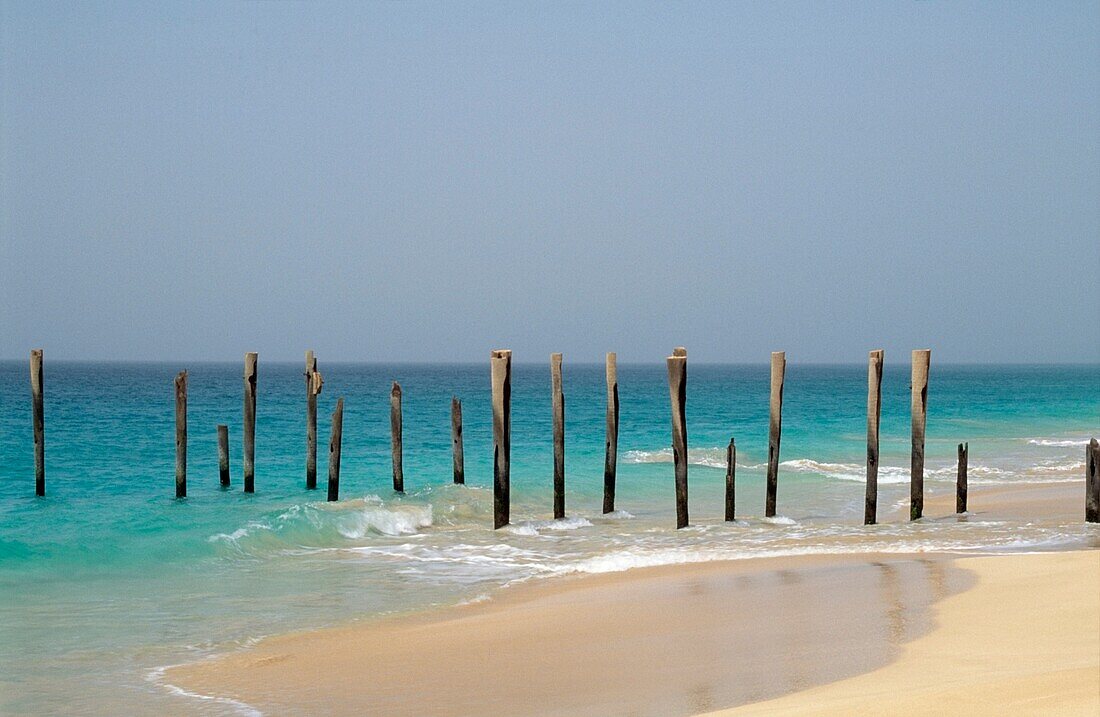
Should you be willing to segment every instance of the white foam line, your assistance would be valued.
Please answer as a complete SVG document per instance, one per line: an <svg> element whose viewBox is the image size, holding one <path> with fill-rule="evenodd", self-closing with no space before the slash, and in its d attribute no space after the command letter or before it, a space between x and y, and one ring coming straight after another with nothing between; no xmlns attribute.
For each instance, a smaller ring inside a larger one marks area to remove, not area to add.
<svg viewBox="0 0 1100 717"><path fill-rule="evenodd" d="M176 685L167 682L163 679L167 670L176 667L182 666L184 662L179 664L167 665L154 668L147 674L147 680L156 684L171 694L182 697L225 705L233 709L235 713L251 717L263 717L263 712L245 702L229 698L203 694L190 691Z"/></svg>

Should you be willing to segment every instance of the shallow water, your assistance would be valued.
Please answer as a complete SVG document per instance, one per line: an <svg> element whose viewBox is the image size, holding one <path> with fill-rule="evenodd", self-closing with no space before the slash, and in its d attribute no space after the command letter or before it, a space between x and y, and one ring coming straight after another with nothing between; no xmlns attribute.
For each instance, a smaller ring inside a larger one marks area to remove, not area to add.
<svg viewBox="0 0 1100 717"><path fill-rule="evenodd" d="M491 531L491 423L488 366L319 364L326 381L319 403L319 480L327 474L328 418L338 396L346 398L340 503L304 490L304 385L300 365L259 364L256 495L240 492L241 364L87 364L48 362L45 367L47 498L34 499L28 372L25 363L0 362L0 713L112 713L161 710L232 713L236 706L176 696L156 679L156 668L238 646L274 632L481 598L500 585L531 578L681 562L815 552L1037 549L1083 545L1097 536L1072 505L1062 521L931 520L862 526L866 367L787 365L777 520L763 520L763 467L767 446L768 366L690 366L687 388L692 528L675 532L667 382L663 365L619 367L621 410L617 514L601 516L605 384L601 366L566 366L568 521L551 521L550 380L546 365L515 364L513 384L512 527ZM949 489L955 478L955 443L969 441L971 485L1083 481L1085 440L1100 427L1100 366L1048 367L936 366L930 377L926 484L930 491ZM908 365L887 357L883 381L880 516L908 498ZM189 368L189 498L174 500L173 378L178 369ZM405 496L390 491L389 380L404 385ZM451 485L449 406L452 393L463 399L467 487ZM738 523L722 524L725 444L738 439ZM218 488L215 424L230 425L233 486L226 492Z"/></svg>

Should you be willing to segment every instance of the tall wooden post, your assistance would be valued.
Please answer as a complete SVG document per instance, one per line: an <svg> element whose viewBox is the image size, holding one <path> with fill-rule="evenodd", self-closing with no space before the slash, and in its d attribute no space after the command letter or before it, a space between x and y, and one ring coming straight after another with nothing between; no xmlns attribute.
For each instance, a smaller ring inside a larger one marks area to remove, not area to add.
<svg viewBox="0 0 1100 717"><path fill-rule="evenodd" d="M1100 523L1100 446L1096 438L1092 438L1086 448L1086 521L1092 523Z"/></svg>
<svg viewBox="0 0 1100 717"><path fill-rule="evenodd" d="M928 379L930 360L930 349L912 350L911 389L911 499L910 520L920 519L923 514L923 483Z"/></svg>
<svg viewBox="0 0 1100 717"><path fill-rule="evenodd" d="M785 352L772 352L770 368L771 374L770 395L769 442L766 484L766 500L765 517L774 517L776 513L777 484L781 437L783 388L785 373Z"/></svg>
<svg viewBox="0 0 1100 717"><path fill-rule="evenodd" d="M332 418L329 452L328 479L328 486L327 501L338 501L339 497L340 463L341 452L342 430L343 398L341 396L337 402Z"/></svg>
<svg viewBox="0 0 1100 717"><path fill-rule="evenodd" d="M312 490L317 488L317 397L321 392L323 384L323 379L317 368L317 363L313 350L308 350L305 356L305 380L307 404L306 415L306 441L307 445L306 466L306 490Z"/></svg>
<svg viewBox="0 0 1100 717"><path fill-rule="evenodd" d="M956 513L963 513L967 512L967 502L968 480L967 476L968 466L968 442L958 444L957 486L956 495Z"/></svg>
<svg viewBox="0 0 1100 717"><path fill-rule="evenodd" d="M606 415L606 425L603 514L612 513L615 509L615 500L617 461L617 447L619 412L619 396L617 378L617 354L609 351L606 355L605 369L607 392Z"/></svg>
<svg viewBox="0 0 1100 717"><path fill-rule="evenodd" d="M686 407L686 356L674 355L666 359L668 376L671 414L677 522L677 529L685 527L689 524L688 507L688 481Z"/></svg>
<svg viewBox="0 0 1100 717"><path fill-rule="evenodd" d="M452 396L451 407L451 430L453 461L453 483L458 484L464 484L464 461L462 415L461 401L456 397Z"/></svg>
<svg viewBox="0 0 1100 717"><path fill-rule="evenodd" d="M227 489L230 485L229 443L228 425L220 424L217 428L218 456L220 486Z"/></svg>
<svg viewBox="0 0 1100 717"><path fill-rule="evenodd" d="M551 353L552 405L553 454L554 465L553 480L554 519L565 519L565 450L564 435L565 427L564 412L565 400L562 387L562 353Z"/></svg>
<svg viewBox="0 0 1100 717"><path fill-rule="evenodd" d="M879 461L879 432L881 412L881 385L884 356L884 350L869 351L868 372L867 420L866 489L865 498L865 512L864 525L875 525L877 518L877 496Z"/></svg>
<svg viewBox="0 0 1100 717"><path fill-rule="evenodd" d="M403 493L403 457L402 434L402 390L400 384L395 381L392 384L390 398L391 410L390 414L391 434L392 478L394 491Z"/></svg>
<svg viewBox="0 0 1100 717"><path fill-rule="evenodd" d="M181 371L175 379L175 428L176 450L175 476L176 488L175 494L177 498L185 498L187 493L187 371Z"/></svg>
<svg viewBox="0 0 1100 717"><path fill-rule="evenodd" d="M44 430L43 375L43 352L40 348L30 351L30 378L32 394L32 406L35 470L35 496L45 496Z"/></svg>
<svg viewBox="0 0 1100 717"><path fill-rule="evenodd" d="M736 451L735 440L732 436L727 448L726 461L727 461L726 482L725 521L735 521L735 483L736 461Z"/></svg>
<svg viewBox="0 0 1100 717"><path fill-rule="evenodd" d="M510 524L510 404L511 382L511 350L493 350L490 357L491 367L494 461L494 530Z"/></svg>
<svg viewBox="0 0 1100 717"><path fill-rule="evenodd" d="M244 454L243 459L244 493L254 493L255 426L256 412L257 352L248 352L245 356L244 379L243 439Z"/></svg>

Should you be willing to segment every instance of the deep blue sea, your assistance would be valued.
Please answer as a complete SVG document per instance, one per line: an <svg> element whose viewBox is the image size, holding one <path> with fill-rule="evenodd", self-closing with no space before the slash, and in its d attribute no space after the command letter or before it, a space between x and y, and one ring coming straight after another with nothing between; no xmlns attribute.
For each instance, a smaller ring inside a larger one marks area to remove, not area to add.
<svg viewBox="0 0 1100 717"><path fill-rule="evenodd" d="M867 367L787 364L777 519L764 521L764 464L767 453L769 372L768 365L689 365L687 397L691 528L676 532L668 388L664 363L619 366L621 414L616 514L601 516L605 397L603 365L564 365L568 520L553 522L550 380L548 363L513 365L512 527L492 531L490 380L486 365L358 365L318 362L326 382L318 404L318 491L305 491L305 390L301 364L270 364L259 358L255 495L241 492L242 364L52 363L47 353L45 368L47 497L35 498L29 371L26 362L0 362L0 714L235 714L245 707L184 695L160 679L160 668L239 647L271 633L473 600L515 581L670 563L812 552L1036 549L1080 545L1097 535L1083 523L1084 444L1100 431L1100 366L950 366L931 363L926 485L932 495L953 491L957 442L970 442L970 485L1080 482L1082 500L1067 507L1065 520L1016 524L932 515L912 525L898 509L909 497L909 357L885 357L881 430L880 525L863 527ZM174 499L174 375L189 370L189 493L185 500ZM389 394L392 379L403 384L405 496L391 491ZM338 396L345 399L340 502L325 503L330 415ZM451 483L450 396L463 400L467 486ZM722 523L725 447L732 436L738 445L738 523ZM230 426L232 486L219 488L215 425Z"/></svg>

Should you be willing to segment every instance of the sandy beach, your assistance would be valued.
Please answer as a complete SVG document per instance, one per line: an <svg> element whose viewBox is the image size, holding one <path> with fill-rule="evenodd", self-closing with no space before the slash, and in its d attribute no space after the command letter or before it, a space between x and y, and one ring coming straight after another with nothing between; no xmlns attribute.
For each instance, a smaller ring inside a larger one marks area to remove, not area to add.
<svg viewBox="0 0 1100 717"><path fill-rule="evenodd" d="M1100 550L965 557L940 554L800 556L660 567L611 574L532 582L502 591L481 603L271 638L250 649L168 671L165 680L193 693L232 698L268 714L367 714L692 715L733 708L728 714L979 713L1096 714L1100 704ZM1079 487L1067 484L1018 489L994 487L970 492L974 511L1016 516L1024 505L1032 515L1064 517ZM946 495L928 500L929 519L952 519Z"/></svg>

